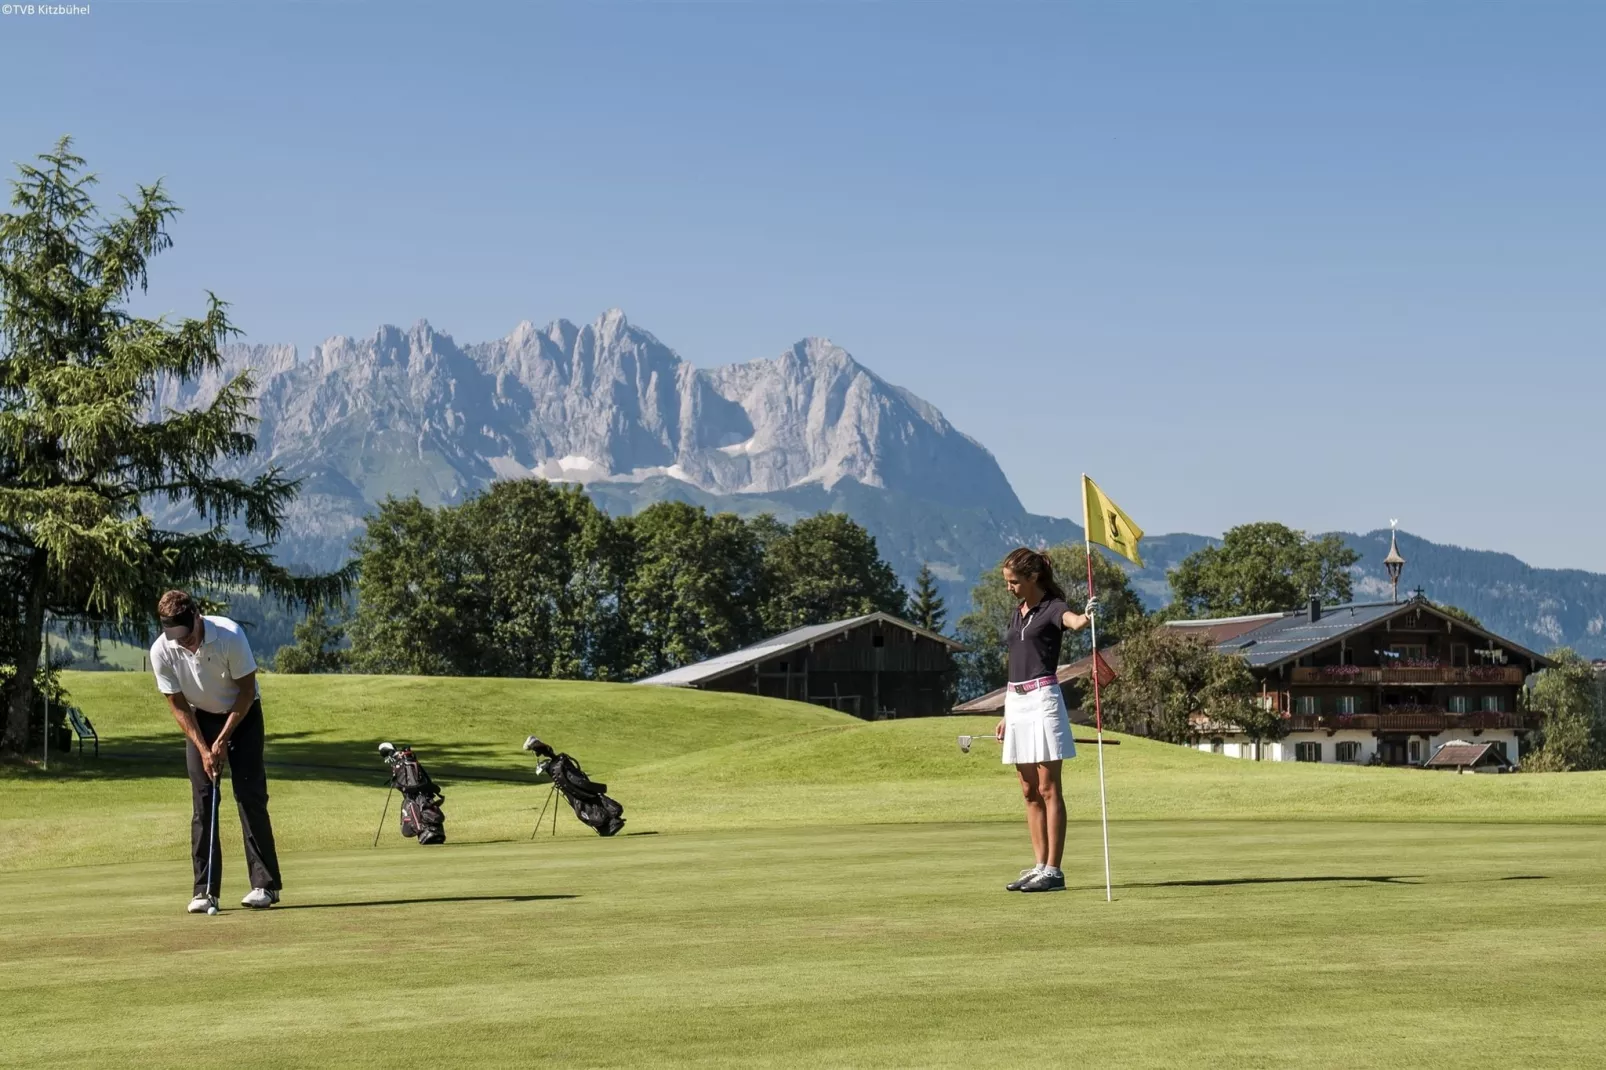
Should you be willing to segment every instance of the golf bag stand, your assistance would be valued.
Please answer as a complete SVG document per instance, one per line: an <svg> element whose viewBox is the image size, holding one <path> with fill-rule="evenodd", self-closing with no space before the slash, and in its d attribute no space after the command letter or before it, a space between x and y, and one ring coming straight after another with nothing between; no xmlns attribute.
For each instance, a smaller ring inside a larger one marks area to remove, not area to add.
<svg viewBox="0 0 1606 1070"><path fill-rule="evenodd" d="M552 805L552 835L555 836L558 811L558 806L554 804L558 794L558 789L554 780L547 797L543 804L534 829L532 831L531 840L534 840L540 829L544 819L548 805Z"/></svg>
<svg viewBox="0 0 1606 1070"><path fill-rule="evenodd" d="M388 806L395 789L393 781L388 789L382 813L381 818L376 831L372 846L376 847L386 818L388 815Z"/></svg>
<svg viewBox="0 0 1606 1070"><path fill-rule="evenodd" d="M379 750L390 769L392 790L401 792L400 830L403 837L416 838L420 845L445 843L444 816L441 806L445 797L408 746L398 748L389 743L381 743ZM381 817L380 830L383 825L390 797L387 792L386 808Z"/></svg>
<svg viewBox="0 0 1606 1070"><path fill-rule="evenodd" d="M623 807L606 794L608 785L590 780L573 756L557 752L533 735L525 741L524 749L534 752L542 758L537 770L551 777L553 788L548 800L555 803L554 795L560 795L568 802L580 821L604 837L616 834L624 824ZM557 810L554 804L554 836Z"/></svg>

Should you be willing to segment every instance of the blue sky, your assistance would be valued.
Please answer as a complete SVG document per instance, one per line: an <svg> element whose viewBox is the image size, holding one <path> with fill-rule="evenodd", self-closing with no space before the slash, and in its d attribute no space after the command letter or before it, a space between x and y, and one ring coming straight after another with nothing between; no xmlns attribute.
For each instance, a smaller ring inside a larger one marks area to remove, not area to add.
<svg viewBox="0 0 1606 1070"><path fill-rule="evenodd" d="M1217 533L1234 523L1272 518L1317 531L1402 525L1431 539L1512 552L1535 564L1606 569L1606 503L1592 478L1606 443L1606 64L1606 4L1537 2L975 3L94 3L88 16L0 16L3 163L30 157L70 132L111 196L161 176L186 211L153 275L150 308L194 313L206 287L228 299L250 339L301 344L424 318L462 342L504 335L518 320L589 319L615 305L697 365L771 357L805 334L828 335L884 377L923 395L994 452L1029 509L1076 516L1076 474L1087 469L1148 530Z"/></svg>

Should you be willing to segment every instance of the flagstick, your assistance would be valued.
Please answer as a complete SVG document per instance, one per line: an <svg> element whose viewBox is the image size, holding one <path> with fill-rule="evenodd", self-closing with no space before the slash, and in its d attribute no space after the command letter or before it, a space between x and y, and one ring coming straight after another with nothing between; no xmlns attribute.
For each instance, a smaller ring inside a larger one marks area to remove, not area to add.
<svg viewBox="0 0 1606 1070"><path fill-rule="evenodd" d="M1112 902L1108 829L1103 750L1099 661L1097 651L1096 615L1089 614L1089 621L1092 649L1091 673L1095 700L1095 720L1100 786L1101 816L1106 884L1106 902ZM1087 562L1087 587L1089 600L1094 599L1094 585L1091 543L1087 536L1087 522L1086 489L1084 483L1084 543Z"/></svg>

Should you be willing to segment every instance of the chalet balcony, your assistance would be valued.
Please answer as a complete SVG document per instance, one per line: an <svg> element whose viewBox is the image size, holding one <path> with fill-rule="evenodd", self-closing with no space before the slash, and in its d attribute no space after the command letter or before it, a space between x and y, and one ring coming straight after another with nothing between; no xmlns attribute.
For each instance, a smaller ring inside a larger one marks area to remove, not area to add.
<svg viewBox="0 0 1606 1070"><path fill-rule="evenodd" d="M1538 727L1540 714L1520 711L1480 711L1464 713L1453 713L1430 707L1417 707L1406 710L1391 709L1381 713L1365 714L1294 714L1289 717L1292 730L1323 731L1354 730L1412 733L1438 733L1448 731L1479 731L1495 729L1525 730Z"/></svg>
<svg viewBox="0 0 1606 1070"><path fill-rule="evenodd" d="M1405 685L1522 685L1526 675L1520 666L1491 666L1447 667L1386 667L1334 666L1295 668L1292 672L1292 683L1305 685L1326 684L1346 686Z"/></svg>

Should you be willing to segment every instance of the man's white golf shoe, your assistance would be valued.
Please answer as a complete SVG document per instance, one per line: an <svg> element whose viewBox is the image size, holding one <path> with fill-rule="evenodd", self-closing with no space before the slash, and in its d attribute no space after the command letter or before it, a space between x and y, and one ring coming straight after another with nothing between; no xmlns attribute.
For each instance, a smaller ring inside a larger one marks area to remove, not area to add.
<svg viewBox="0 0 1606 1070"><path fill-rule="evenodd" d="M255 909L266 909L279 901L280 897L279 891L261 888L255 888L240 901L242 906Z"/></svg>

